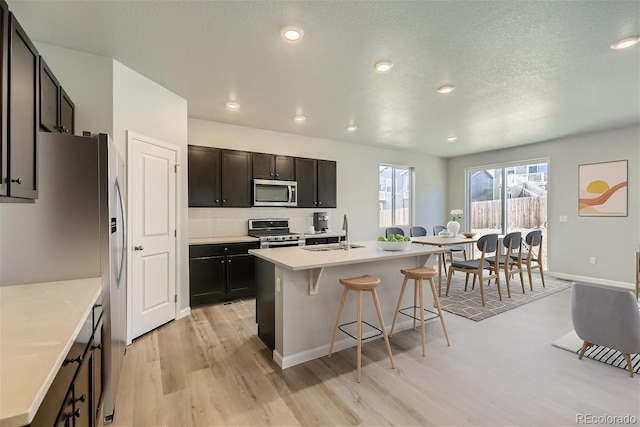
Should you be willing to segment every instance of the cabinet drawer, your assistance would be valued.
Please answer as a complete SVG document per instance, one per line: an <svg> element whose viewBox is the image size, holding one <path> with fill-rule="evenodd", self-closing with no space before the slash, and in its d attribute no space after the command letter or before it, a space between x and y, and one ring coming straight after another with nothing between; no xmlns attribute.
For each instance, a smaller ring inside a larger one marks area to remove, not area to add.
<svg viewBox="0 0 640 427"><path fill-rule="evenodd" d="M190 257L192 259L198 258L219 256L241 254L246 254L251 249L259 249L259 242L241 242L239 243L220 244L200 245L191 245L189 249Z"/></svg>

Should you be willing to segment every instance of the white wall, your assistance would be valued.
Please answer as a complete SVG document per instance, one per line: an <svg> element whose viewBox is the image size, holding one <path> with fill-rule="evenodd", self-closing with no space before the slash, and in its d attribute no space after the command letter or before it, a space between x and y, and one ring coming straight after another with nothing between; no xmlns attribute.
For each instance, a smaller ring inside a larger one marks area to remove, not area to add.
<svg viewBox="0 0 640 427"><path fill-rule="evenodd" d="M113 139L120 152L126 153L127 139L127 131L132 131L175 146L179 149L180 155L179 164L184 166L179 168L178 203L178 250L177 254L178 264L178 275L177 286L179 309L183 310L189 306L188 244L187 239L188 220L187 175L187 104L185 100L117 61L113 61Z"/></svg>
<svg viewBox="0 0 640 427"><path fill-rule="evenodd" d="M415 224L430 227L444 220L442 202L445 192L445 161L435 157L381 148L376 148L336 141L236 126L189 118L189 144L331 160L337 161L337 209L273 208L189 208L189 237L208 237L242 235L247 235L247 218L290 217L293 231L303 232L312 224L313 211L326 210L329 214L331 228L335 231L341 230L343 214L348 214L351 241L374 239L381 233L378 223L378 183L379 163L389 163L416 167L416 191Z"/></svg>
<svg viewBox="0 0 640 427"><path fill-rule="evenodd" d="M601 132L577 135L519 147L454 158L448 160L447 206L464 206L465 168L469 168L545 157L549 158L548 217L548 270L560 277L606 284L611 282L634 283L634 256L640 242L640 193L639 189L640 141L640 127L634 126ZM578 217L578 165L614 160L628 160L628 217ZM562 215L568 216L568 222L560 223L558 218ZM597 265L589 264L589 257L596 257Z"/></svg>

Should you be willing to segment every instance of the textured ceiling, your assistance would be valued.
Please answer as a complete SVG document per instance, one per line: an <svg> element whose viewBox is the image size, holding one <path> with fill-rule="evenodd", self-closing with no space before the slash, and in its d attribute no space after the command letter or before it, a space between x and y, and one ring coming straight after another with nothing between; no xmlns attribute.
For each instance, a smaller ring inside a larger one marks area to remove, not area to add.
<svg viewBox="0 0 640 427"><path fill-rule="evenodd" d="M564 1L293 1L31 1L9 1L10 7L32 39L113 58L186 99L190 117L257 128L383 147L404 149L446 157L535 142L640 122L640 48L616 52L608 46L617 39L640 33L640 2L636 0ZM296 43L286 43L278 32L285 25L299 25L305 30L304 38ZM390 74L375 73L373 63L386 58L395 64ZM457 86L450 95L440 95L434 90L445 83ZM242 104L238 112L229 112L223 105L230 99ZM291 118L300 112L308 117L304 124L295 124ZM345 130L351 122L359 127L353 134ZM457 142L446 142L449 135L457 135Z"/></svg>

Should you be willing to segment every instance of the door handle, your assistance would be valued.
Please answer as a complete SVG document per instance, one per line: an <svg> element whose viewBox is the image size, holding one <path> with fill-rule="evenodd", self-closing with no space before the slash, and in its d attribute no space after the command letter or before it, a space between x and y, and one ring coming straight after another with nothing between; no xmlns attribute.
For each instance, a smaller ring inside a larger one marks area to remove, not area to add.
<svg viewBox="0 0 640 427"><path fill-rule="evenodd" d="M136 251L140 251L144 250L144 246L140 245L138 246L134 246L134 250Z"/></svg>

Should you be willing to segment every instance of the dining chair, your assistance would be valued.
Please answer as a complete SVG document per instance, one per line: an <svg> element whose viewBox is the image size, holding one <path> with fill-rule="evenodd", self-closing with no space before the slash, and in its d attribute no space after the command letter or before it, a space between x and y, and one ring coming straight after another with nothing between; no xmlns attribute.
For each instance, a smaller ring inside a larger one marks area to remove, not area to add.
<svg viewBox="0 0 640 427"><path fill-rule="evenodd" d="M412 226L410 229L410 237L414 237L427 236L427 229L421 226Z"/></svg>
<svg viewBox="0 0 640 427"><path fill-rule="evenodd" d="M446 247L449 251L450 262L453 264L454 260L453 253L462 253L465 261L467 260L466 250L463 245L452 245ZM434 236L438 236L440 232L448 229L444 226L440 225L435 225L433 229ZM445 273L447 273L446 263L443 263L445 269Z"/></svg>
<svg viewBox="0 0 640 427"><path fill-rule="evenodd" d="M477 247L480 252L480 258L471 260L459 261L454 262L450 265L447 279L446 294L448 296L452 276L454 271L459 271L466 274L465 281L465 292L467 292L469 275L474 274L474 285L477 277L479 283L482 305L485 306L484 286L483 282L495 279L500 301L502 301L499 272L497 263L491 264L485 259L491 256L497 256L498 248L498 234L488 234L482 236L477 242ZM490 271L486 276L484 270Z"/></svg>
<svg viewBox="0 0 640 427"><path fill-rule="evenodd" d="M498 270L502 269L504 272L509 299L511 297L510 288L510 279L515 273L519 273L523 295L525 293L525 289L523 275L523 270L521 244L521 232L513 232L505 235L502 242L506 250L504 255L497 255L493 257L487 257L486 261L493 265L497 263L497 268Z"/></svg>
<svg viewBox="0 0 640 427"><path fill-rule="evenodd" d="M387 237L387 238L392 234L396 235L399 234L403 236L404 236L404 232L401 228L395 227L390 227L385 230L385 237Z"/></svg>
<svg viewBox="0 0 640 427"><path fill-rule="evenodd" d="M525 237L523 244L526 251L526 258L522 259L523 266L526 265L529 280L530 288L533 292L532 277L531 270L534 268L539 270L543 287L545 287L544 275L542 265L542 234L540 230L535 230L528 233ZM512 259L517 258L517 255L511 254Z"/></svg>

